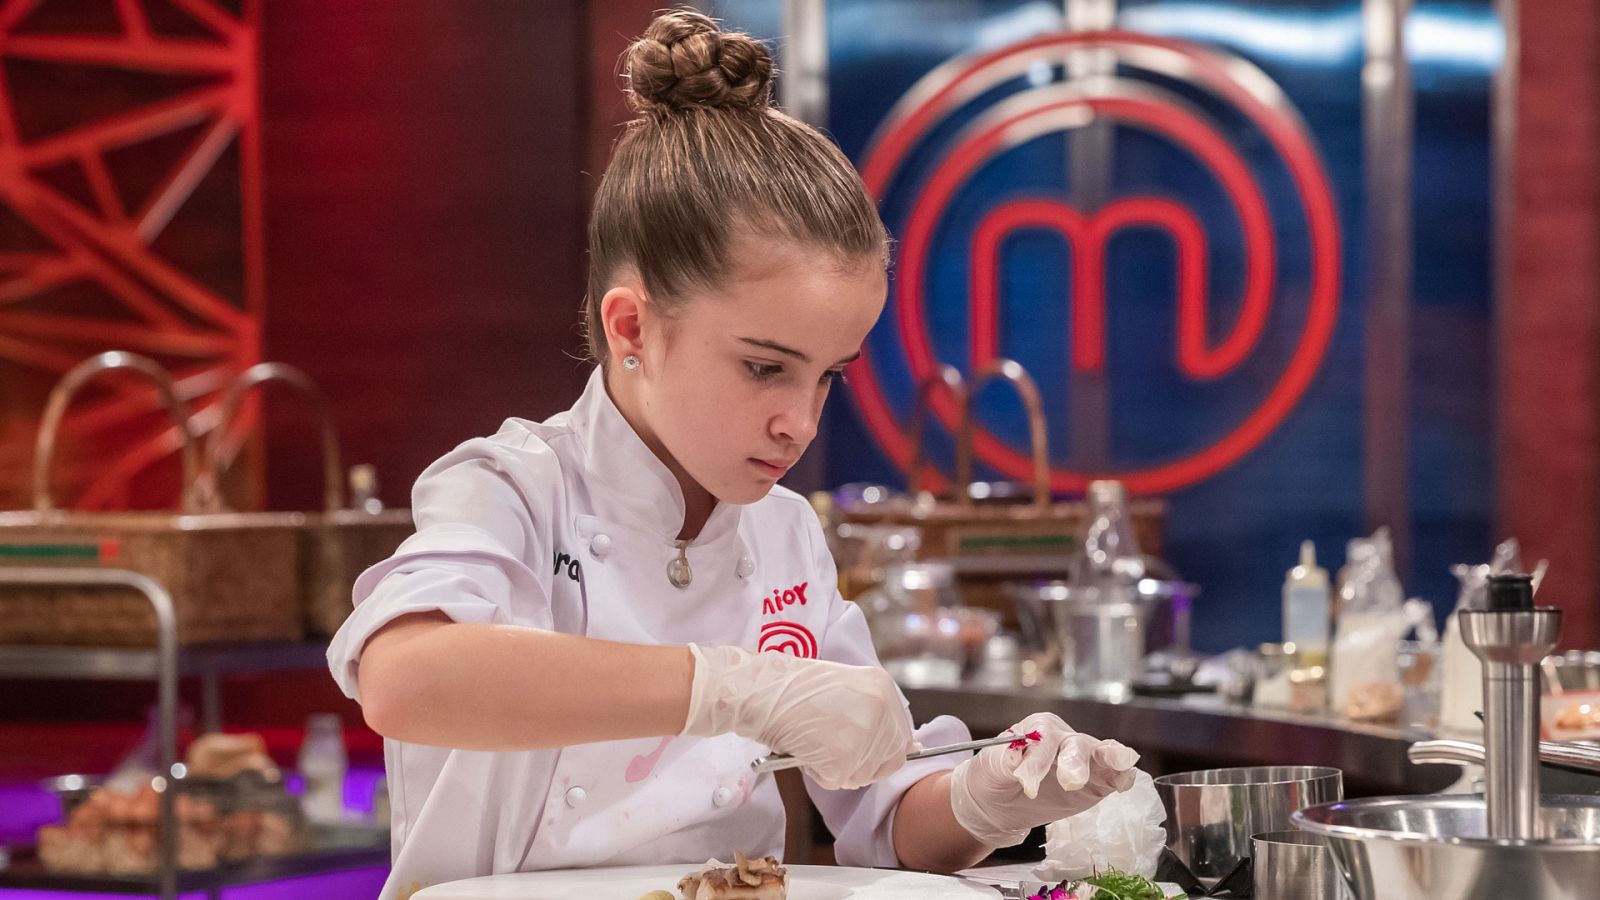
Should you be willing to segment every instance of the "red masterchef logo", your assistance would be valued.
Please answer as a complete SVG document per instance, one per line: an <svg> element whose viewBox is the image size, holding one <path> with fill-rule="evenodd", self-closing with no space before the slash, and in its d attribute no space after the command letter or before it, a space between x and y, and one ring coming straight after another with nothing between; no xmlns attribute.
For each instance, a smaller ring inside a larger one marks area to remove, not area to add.
<svg viewBox="0 0 1600 900"><path fill-rule="evenodd" d="M805 659L816 659L818 655L818 646L814 635L805 627L793 622L777 621L763 625L758 646L758 652L778 652Z"/></svg>
<svg viewBox="0 0 1600 900"><path fill-rule="evenodd" d="M862 180L881 204L902 195L906 208L885 330L898 338L898 349L879 344L850 366L849 386L872 436L903 469L910 466L910 439L884 385L926 384L949 359L935 347L933 322L967 322L966 371L977 372L1000 355L1003 314L1001 246L1019 232L1042 232L1063 238L1070 249L1069 291L1064 300L1071 325L1066 355L1072 370L1124 378L1108 367L1107 252L1112 239L1126 230L1154 231L1167 237L1175 250L1176 284L1173 362L1159 362L1154 346L1140 346L1138 365L1165 365L1218 402L1213 435L1155 461L1110 460L1105 471L1054 467L1049 482L1055 492L1083 491L1090 478L1117 478L1139 493L1162 493L1194 484L1229 468L1266 439L1300 402L1328 351L1338 314L1341 262L1339 224L1331 186L1309 132L1278 86L1245 60L1185 41L1116 31L1049 33L938 66L908 91L886 119L863 159ZM1141 195L1113 197L1091 209L1077 209L1024 183L985 193L999 198L975 215L961 212L963 193L993 161L1035 140L1071 132L1093 122L1114 123L1120 132L1141 132L1182 152L1206 173L1232 207L1240 244L1236 260L1244 277L1236 298L1213 296L1208 274L1217 263L1212 245L1225 246L1177 196ZM989 105L957 131L941 127L1033 68L1060 66L1063 55L1084 52L1115 58L1117 74L1087 82L1049 80ZM1269 389L1242 405L1231 400L1238 387L1225 379L1258 356L1277 302L1300 331L1291 353L1274 359L1271 377L1251 376ZM1030 457L981 426L972 428L975 458L1012 478L1031 477ZM1186 96L1166 87L1176 82L1238 113L1247 137L1228 136ZM1286 171L1291 188L1271 206L1255 165ZM952 431L961 415L950 392L935 392L931 411ZM1304 283L1282 284L1281 261L1305 256ZM1276 161L1249 162L1238 145L1244 140ZM967 267L935 265L953 251L965 253ZM972 229L964 244L953 222ZM1212 313L1215 302L1238 311ZM1032 316L1041 298L1029 297Z"/></svg>

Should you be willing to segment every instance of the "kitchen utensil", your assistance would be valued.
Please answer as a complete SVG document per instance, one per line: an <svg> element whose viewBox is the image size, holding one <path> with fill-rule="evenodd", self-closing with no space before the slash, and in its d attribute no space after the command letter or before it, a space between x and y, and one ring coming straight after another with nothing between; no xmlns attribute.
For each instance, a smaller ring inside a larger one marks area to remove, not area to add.
<svg viewBox="0 0 1600 900"><path fill-rule="evenodd" d="M954 753L981 749L1018 740L1016 735L1008 734L985 739L922 749L906 755L907 761L911 761ZM766 773L799 767L801 763L795 757L779 754L775 754L755 760L751 764L752 770L758 773Z"/></svg>
<svg viewBox="0 0 1600 900"><path fill-rule="evenodd" d="M1342 773L1339 769L1322 767L1272 766L1204 770L1160 776L1154 780L1167 813L1168 848L1199 882L1209 888L1251 853L1250 839L1253 834L1290 829L1290 814L1304 807L1342 799Z"/></svg>
<svg viewBox="0 0 1600 900"><path fill-rule="evenodd" d="M1252 836L1253 859L1252 863L1254 900L1344 900L1347 895L1325 838L1305 831L1273 831Z"/></svg>

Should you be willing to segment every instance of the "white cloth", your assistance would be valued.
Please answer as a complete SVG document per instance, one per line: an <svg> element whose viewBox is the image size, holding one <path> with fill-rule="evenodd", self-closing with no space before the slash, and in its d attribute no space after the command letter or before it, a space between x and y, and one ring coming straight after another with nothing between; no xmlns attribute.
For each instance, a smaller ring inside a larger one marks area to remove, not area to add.
<svg viewBox="0 0 1600 900"><path fill-rule="evenodd" d="M1163 824L1166 818L1165 808L1149 774L1137 769L1134 784L1129 790L1110 794L1088 809L1046 826L1045 859L1034 870L1035 877L1047 882L1082 879L1112 868L1150 878L1154 877L1167 839Z"/></svg>
<svg viewBox="0 0 1600 900"><path fill-rule="evenodd" d="M597 372L574 407L542 423L510 418L493 437L468 441L427 468L412 491L417 531L391 558L364 573L354 587L355 610L330 644L329 667L344 693L358 700L357 669L364 642L385 623L406 614L438 610L456 621L510 624L646 645L724 644L858 664L877 664L862 613L838 594L836 571L816 517L804 499L781 487L749 506L720 504L686 552L694 577L685 590L670 586L666 573L685 508L677 482L620 415ZM404 897L423 886L467 877L549 868L704 861L740 850L752 855L783 853L784 809L772 776L752 777L748 764L766 749L736 735L604 742L556 750L498 753L452 750L386 740L394 866L381 900ZM841 865L896 865L891 832L894 809L904 791L922 777L960 762L958 755L910 763L876 785L853 791L826 791L807 781L808 791L835 837ZM916 731L925 747L970 739L964 724L943 716Z"/></svg>

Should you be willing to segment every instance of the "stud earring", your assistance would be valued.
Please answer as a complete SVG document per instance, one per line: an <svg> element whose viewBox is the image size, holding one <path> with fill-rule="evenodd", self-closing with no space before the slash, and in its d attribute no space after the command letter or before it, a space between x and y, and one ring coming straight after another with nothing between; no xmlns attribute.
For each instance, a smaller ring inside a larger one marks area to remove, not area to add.
<svg viewBox="0 0 1600 900"><path fill-rule="evenodd" d="M624 357L623 362L624 368L630 371L635 371L640 368L641 362L637 356L630 354Z"/></svg>

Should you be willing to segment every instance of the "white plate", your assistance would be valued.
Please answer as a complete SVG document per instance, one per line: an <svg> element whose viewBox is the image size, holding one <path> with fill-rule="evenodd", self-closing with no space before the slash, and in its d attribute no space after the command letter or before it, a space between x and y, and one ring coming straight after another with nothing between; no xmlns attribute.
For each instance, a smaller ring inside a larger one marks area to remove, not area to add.
<svg viewBox="0 0 1600 900"><path fill-rule="evenodd" d="M474 878L428 887L412 895L412 900L604 900L634 900L655 889L673 893L680 878L699 868L693 864L541 871ZM802 865L788 867L788 900L988 900L997 900L998 893L951 877L891 870Z"/></svg>

